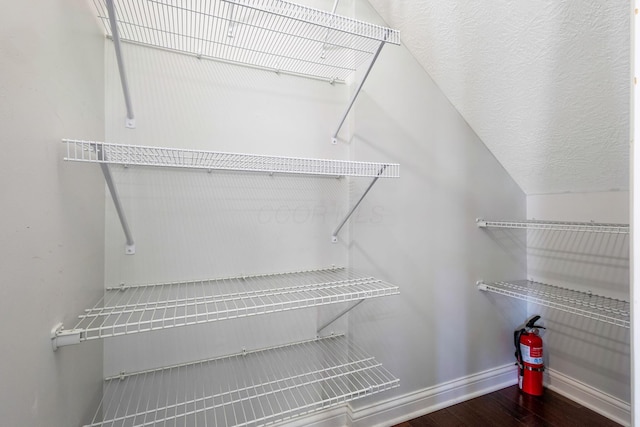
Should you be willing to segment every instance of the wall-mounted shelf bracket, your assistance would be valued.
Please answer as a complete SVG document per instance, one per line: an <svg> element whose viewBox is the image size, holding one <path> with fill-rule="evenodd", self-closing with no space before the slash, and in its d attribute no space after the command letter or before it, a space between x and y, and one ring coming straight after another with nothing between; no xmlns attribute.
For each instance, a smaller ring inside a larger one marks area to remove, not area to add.
<svg viewBox="0 0 640 427"><path fill-rule="evenodd" d="M118 29L116 11L112 0L106 0L106 6L109 18L109 23L111 31L111 37L113 41L116 58L126 107L127 113L125 121L125 126L128 128L135 128L136 126L130 94L127 77L125 70L121 49L121 43Z"/></svg>
<svg viewBox="0 0 640 427"><path fill-rule="evenodd" d="M332 243L338 243L338 235L340 231L349 219L366 196L373 186L382 175L387 167L388 166L383 164L377 175L372 181L364 192L360 198L354 205L341 222L336 228L333 232L331 237Z"/></svg>
<svg viewBox="0 0 640 427"><path fill-rule="evenodd" d="M126 239L125 250L125 254L130 255L135 254L135 244L121 202L108 165L106 162L108 162L107 156L103 147L95 144L96 153L98 158L101 161L100 166L110 193L118 216Z"/></svg>
<svg viewBox="0 0 640 427"><path fill-rule="evenodd" d="M349 312L364 301L364 299L361 299L351 305L320 326L317 330L318 335L319 335L321 331L325 329L336 321L343 316Z"/></svg>
<svg viewBox="0 0 640 427"><path fill-rule="evenodd" d="M51 331L51 335L52 345L53 351L56 351L59 347L71 345L78 344L82 341L82 335L85 330L79 329L75 329L65 330L62 323L57 323Z"/></svg>
<svg viewBox="0 0 640 427"><path fill-rule="evenodd" d="M375 53L372 58L370 63L363 77L359 83L346 108L339 122L335 131L332 136L331 140L333 144L337 144L337 136L345 121L356 100L380 53L382 49L385 44L388 37L388 31L384 38L385 40L381 41Z"/></svg>

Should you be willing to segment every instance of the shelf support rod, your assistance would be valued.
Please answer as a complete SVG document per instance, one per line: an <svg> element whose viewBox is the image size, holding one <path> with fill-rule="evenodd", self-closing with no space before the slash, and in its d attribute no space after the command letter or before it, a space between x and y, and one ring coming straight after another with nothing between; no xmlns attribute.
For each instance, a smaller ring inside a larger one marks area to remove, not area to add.
<svg viewBox="0 0 640 427"><path fill-rule="evenodd" d="M333 244L338 242L338 234L366 196L373 186L381 176L384 172L388 165L383 165L377 175L372 181L364 192L360 198L354 205L342 221L336 228L331 235Z"/></svg>
<svg viewBox="0 0 640 427"><path fill-rule="evenodd" d="M116 13L113 0L106 0L106 3L109 19L112 37L120 78L122 88L124 96L127 113L125 124L126 128L136 128L135 120L125 68L121 50L121 43L117 23Z"/></svg>
<svg viewBox="0 0 640 427"><path fill-rule="evenodd" d="M101 144L96 144L96 149L99 160L101 160L100 166L110 193L126 239L125 254L130 255L135 254L135 243L131 232L116 188L108 165L104 162L108 161L106 154Z"/></svg>
<svg viewBox="0 0 640 427"><path fill-rule="evenodd" d="M336 321L343 316L360 304L365 300L361 299L356 302L336 315L330 320L326 322L316 330L318 334Z"/></svg>
<svg viewBox="0 0 640 427"><path fill-rule="evenodd" d="M343 114L335 131L332 136L332 143L337 145L337 136L345 121L357 98L363 86L381 51L386 42L386 40L388 37L388 31L385 35L385 40L381 41L366 71L355 92L352 96L346 109Z"/></svg>

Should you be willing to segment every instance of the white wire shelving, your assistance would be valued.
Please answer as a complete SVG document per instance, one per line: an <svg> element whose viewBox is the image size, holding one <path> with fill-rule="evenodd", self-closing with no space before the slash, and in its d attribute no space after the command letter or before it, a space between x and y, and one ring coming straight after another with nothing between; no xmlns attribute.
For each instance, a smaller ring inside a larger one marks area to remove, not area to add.
<svg viewBox="0 0 640 427"><path fill-rule="evenodd" d="M248 172L275 173L326 176L334 177L339 176L390 178L399 178L399 164L288 157L220 152L172 148L118 144L102 142L67 139L63 139L66 149L64 160L132 166L143 166Z"/></svg>
<svg viewBox="0 0 640 427"><path fill-rule="evenodd" d="M130 145L71 139L61 140L66 146L64 159L68 161L98 163L102 170L126 239L125 253L129 255L135 254L135 242L108 165L141 166L194 169L276 174L286 174L328 177L340 177L345 176L374 178L370 184L342 221L333 231L331 237L332 242L338 242L338 234L342 228L379 178L399 178L399 164L322 159L288 157L196 150L161 147Z"/></svg>
<svg viewBox="0 0 640 427"><path fill-rule="evenodd" d="M400 44L399 31L336 14L337 0L331 12L312 8L283 0L93 0L107 35L114 41L114 47L127 113L125 127L135 128L135 118L121 41L192 55L203 58L295 75L335 82L342 82L357 69L364 69L364 62L368 64L331 138L332 143L337 144L338 134L380 53L385 44Z"/></svg>
<svg viewBox="0 0 640 427"><path fill-rule="evenodd" d="M375 54L381 43L400 44L399 31L282 0L113 0L117 28L120 40L206 58L331 81L342 81ZM104 24L107 36L114 36L108 9L109 0L94 0L100 18Z"/></svg>
<svg viewBox="0 0 640 427"><path fill-rule="evenodd" d="M92 422L86 426L130 427L155 426L263 426L322 410L399 386L399 381L373 358L342 335L337 335L304 342L164 368L117 376L105 380L103 399Z"/></svg>
<svg viewBox="0 0 640 427"><path fill-rule="evenodd" d="M274 274L236 277L209 280L113 287L106 290L105 295L93 308L88 309L82 314L74 328L67 330L58 327L52 336L54 348L90 340L165 329L291 310L367 299L398 294L398 287L377 279L340 267L326 269Z"/></svg>
<svg viewBox="0 0 640 427"><path fill-rule="evenodd" d="M630 307L629 302L593 294L528 280L488 283L484 282L477 282L478 289L522 300L562 311L626 328L630 328Z"/></svg>
<svg viewBox="0 0 640 427"><path fill-rule="evenodd" d="M478 227L485 228L501 228L556 231L582 232L621 234L629 234L629 224L598 223L592 222L572 222L550 221L529 220L521 221L495 221L491 220L477 219L476 222Z"/></svg>

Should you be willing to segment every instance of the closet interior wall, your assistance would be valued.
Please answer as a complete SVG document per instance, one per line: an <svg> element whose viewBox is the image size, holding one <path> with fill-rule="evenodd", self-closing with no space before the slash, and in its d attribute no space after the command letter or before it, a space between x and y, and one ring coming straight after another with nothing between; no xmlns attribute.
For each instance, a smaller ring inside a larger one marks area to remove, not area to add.
<svg viewBox="0 0 640 427"><path fill-rule="evenodd" d="M527 313L526 304L521 301L489 296L477 291L475 283L479 278L502 277L519 277L526 274L525 231L520 232L521 239L496 239L476 228L475 219L482 215L500 217L525 217L527 198L408 50L402 46L383 51L356 104L351 145L353 158L385 159L402 164L402 174L398 186L383 182L362 202L360 219L352 221L349 255L352 265L400 286L401 295L385 300L372 301L350 314L349 333L363 341L380 362L402 380L400 387L376 398L359 399L351 404L356 426L368 426L380 422L400 421L488 390L516 383L516 372L513 366L513 329L525 320ZM367 2L357 2L356 13L372 22L380 19Z"/></svg>
<svg viewBox="0 0 640 427"><path fill-rule="evenodd" d="M1 334L4 348L0 370L0 423L5 426L79 426L99 401L102 389L102 342L96 342L58 352L51 351L50 327L60 322L74 323L74 315L101 298L104 269L104 181L99 169L89 165L69 170L63 159L61 139L70 132L76 132L88 138L104 139L104 38L96 22L93 7L82 2L25 0L4 3L0 19L0 123L3 154L0 158L0 182L2 230L0 234L0 317L4 326Z"/></svg>
<svg viewBox="0 0 640 427"><path fill-rule="evenodd" d="M286 272L347 265L347 233L342 233L337 244L331 243L331 233L348 209L348 178L255 174L214 171L111 167L136 243L136 255L125 255L123 233L112 202L107 200L105 245L106 255L105 286L218 278L268 273ZM348 145L332 145L330 136L350 94L346 85L289 76L123 43L122 47L136 115L136 129L124 128L125 109L112 42L106 40L106 141L117 143L312 158L348 159ZM343 306L322 307L219 322L114 338L105 340L105 376L239 352L313 338L319 323Z"/></svg>

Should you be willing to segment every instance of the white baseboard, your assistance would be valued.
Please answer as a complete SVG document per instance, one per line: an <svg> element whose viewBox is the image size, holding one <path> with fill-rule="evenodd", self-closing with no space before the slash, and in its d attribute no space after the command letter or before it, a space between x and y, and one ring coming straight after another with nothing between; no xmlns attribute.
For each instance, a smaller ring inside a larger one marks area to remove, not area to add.
<svg viewBox="0 0 640 427"><path fill-rule="evenodd" d="M348 427L347 405L345 404L340 406L307 415L298 416L289 421L285 421L275 424L274 427Z"/></svg>
<svg viewBox="0 0 640 427"><path fill-rule="evenodd" d="M278 424L277 426L296 427L378 427L394 425L512 385L517 384L517 372L514 364L509 364L421 390L394 397L359 408L354 408L350 405L344 405L325 411L295 418L294 420ZM547 367L545 375L545 386L550 389L624 426L630 426L631 410L628 403Z"/></svg>
<svg viewBox="0 0 640 427"><path fill-rule="evenodd" d="M579 381L565 375L552 369L547 368L545 376L546 387L616 422L625 426L631 426L631 411L630 404Z"/></svg>
<svg viewBox="0 0 640 427"><path fill-rule="evenodd" d="M348 409L349 427L366 427L394 425L461 402L513 385L517 383L517 372L514 363L467 376L418 391L395 397L360 408L353 408L350 404Z"/></svg>

